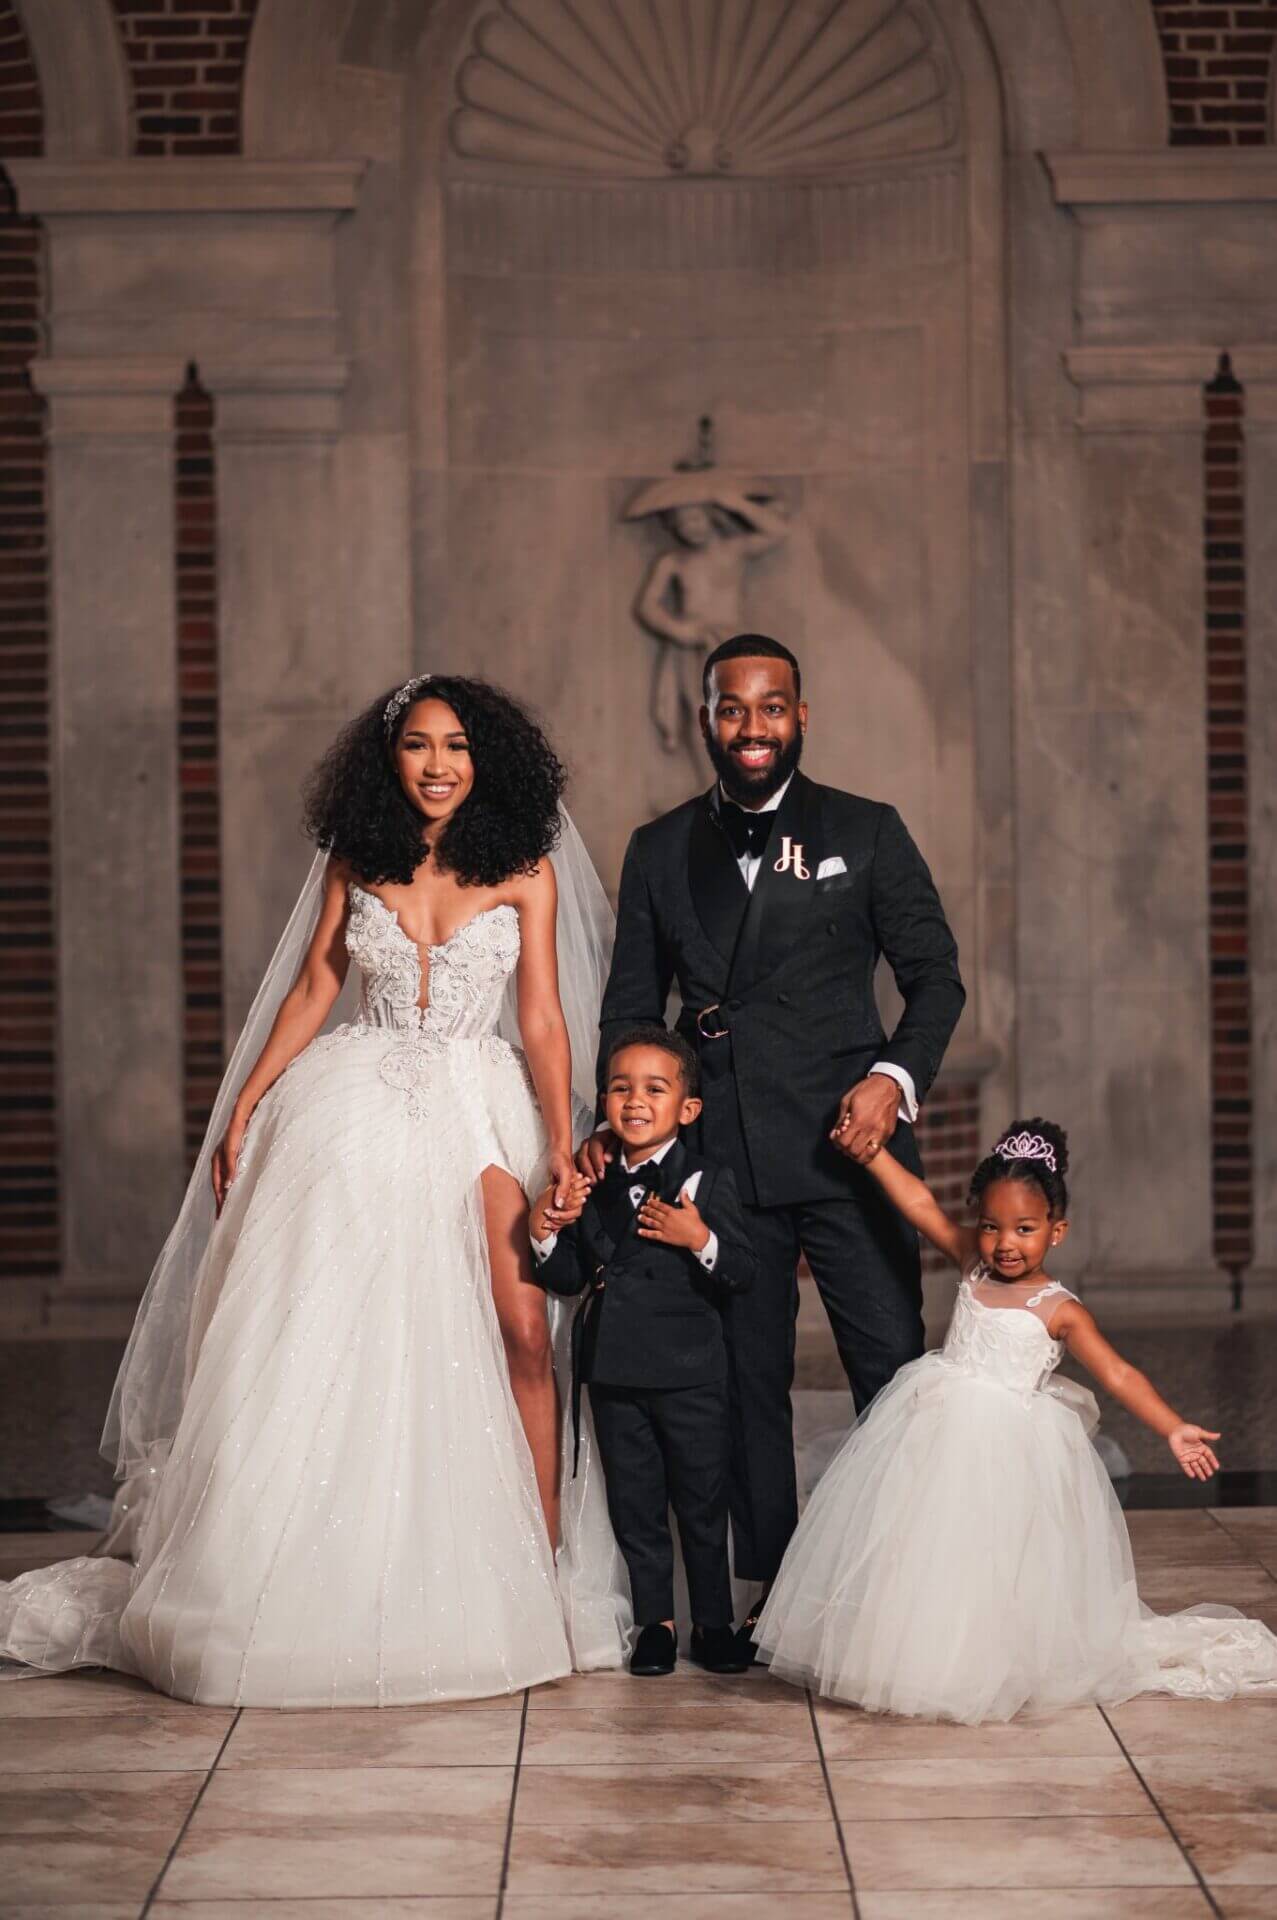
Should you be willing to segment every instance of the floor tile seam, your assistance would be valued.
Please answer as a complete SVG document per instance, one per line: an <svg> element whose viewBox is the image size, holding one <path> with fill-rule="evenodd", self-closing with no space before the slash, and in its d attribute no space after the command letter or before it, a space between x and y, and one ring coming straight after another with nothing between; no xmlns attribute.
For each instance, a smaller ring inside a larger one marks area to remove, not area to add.
<svg viewBox="0 0 1277 1920"><path fill-rule="evenodd" d="M140 1908L138 1920L147 1920L169 1869L188 1830L224 1753L240 1720L243 1709L236 1709L222 1741L188 1810L159 1870Z"/></svg>
<svg viewBox="0 0 1277 1920"><path fill-rule="evenodd" d="M524 1693L504 1841L494 1914L494 1920L501 1920L509 1881L511 1855L516 1815L518 1791L530 1704L530 1689Z"/></svg>
<svg viewBox="0 0 1277 1920"><path fill-rule="evenodd" d="M1161 1822L1188 1868L1216 1920L1223 1920L1222 1911L1207 1884L1206 1880L1139 1766L1137 1759L1130 1751L1106 1709L1100 1705L1099 1710Z"/></svg>
<svg viewBox="0 0 1277 1920"><path fill-rule="evenodd" d="M830 1817L833 1823L849 1894L853 1920L861 1920L861 1911L850 1857L821 1739L814 1699L810 1689L806 1689L806 1700L812 1734L821 1771Z"/></svg>

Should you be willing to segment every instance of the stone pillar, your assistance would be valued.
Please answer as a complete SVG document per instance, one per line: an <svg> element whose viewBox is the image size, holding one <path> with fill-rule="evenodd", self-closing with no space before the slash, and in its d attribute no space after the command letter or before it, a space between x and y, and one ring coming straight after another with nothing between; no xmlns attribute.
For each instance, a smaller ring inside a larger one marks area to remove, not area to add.
<svg viewBox="0 0 1277 1920"><path fill-rule="evenodd" d="M1233 367L1246 393L1245 434L1246 496L1249 822L1253 1141L1254 1261L1245 1283L1247 1305L1277 1289L1277 347L1266 345L1234 350Z"/></svg>
<svg viewBox="0 0 1277 1920"><path fill-rule="evenodd" d="M1092 1091L1084 1207L1092 1222L1089 1269L1096 1292L1115 1288L1145 1299L1216 1280L1226 1300L1226 1281L1213 1273L1210 1143L1210 1008L1205 761L1202 512L1203 387L1218 357L1207 347L1080 347L1067 354L1068 371L1080 391L1078 422L1084 436L1085 673L1079 686L1087 751L1059 804L1086 819L1087 889L1076 937L1088 943L1089 1014L1086 1041Z"/></svg>
<svg viewBox="0 0 1277 1920"><path fill-rule="evenodd" d="M176 356L117 359L55 357L34 363L33 379L50 406L49 469L52 531L58 931L60 1102L65 1194L65 1264L51 1303L53 1321L82 1313L88 1303L138 1294L175 1215L183 1187L176 741L177 673L173 569L174 529L173 406L184 368Z"/></svg>
<svg viewBox="0 0 1277 1920"><path fill-rule="evenodd" d="M310 858L300 830L300 789L306 774L350 710L351 655L359 658L359 642L342 629L336 467L345 361L331 360L286 366L201 365L201 378L214 397L218 485L224 997L229 1052L303 879Z"/></svg>

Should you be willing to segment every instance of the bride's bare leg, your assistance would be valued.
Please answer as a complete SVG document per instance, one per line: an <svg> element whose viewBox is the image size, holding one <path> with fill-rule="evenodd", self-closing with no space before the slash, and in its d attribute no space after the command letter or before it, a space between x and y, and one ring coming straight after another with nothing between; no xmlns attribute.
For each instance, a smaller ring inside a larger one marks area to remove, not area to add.
<svg viewBox="0 0 1277 1920"><path fill-rule="evenodd" d="M528 1234L528 1200L516 1181L503 1169L489 1166L481 1176L494 1301L503 1338L511 1385L532 1455L537 1483L552 1546L557 1547L559 1534L559 1406L553 1374L546 1296L532 1278L532 1258Z"/></svg>

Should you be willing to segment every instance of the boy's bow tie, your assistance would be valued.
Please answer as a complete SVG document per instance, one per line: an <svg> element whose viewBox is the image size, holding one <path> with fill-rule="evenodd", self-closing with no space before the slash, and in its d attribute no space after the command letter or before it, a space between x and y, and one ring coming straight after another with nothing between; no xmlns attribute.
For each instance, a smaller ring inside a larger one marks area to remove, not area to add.
<svg viewBox="0 0 1277 1920"><path fill-rule="evenodd" d="M752 812L723 797L719 800L719 817L737 858L760 856L766 845L776 816L774 811Z"/></svg>

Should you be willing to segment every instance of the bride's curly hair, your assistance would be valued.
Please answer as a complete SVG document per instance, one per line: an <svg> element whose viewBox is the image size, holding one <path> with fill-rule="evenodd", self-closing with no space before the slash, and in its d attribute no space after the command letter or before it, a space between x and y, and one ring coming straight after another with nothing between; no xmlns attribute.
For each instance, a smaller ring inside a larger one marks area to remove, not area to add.
<svg viewBox="0 0 1277 1920"><path fill-rule="evenodd" d="M452 708L466 733L475 772L474 788L439 836L435 858L464 885L497 886L515 874L531 872L558 842L558 802L567 780L565 770L539 726L511 696L483 680L441 674L425 679L398 711L387 733L385 711L399 689L390 687L341 732L306 783L304 821L308 836L348 864L362 882L408 884L431 850L423 818L405 796L394 763L394 752L413 703L429 697Z"/></svg>

